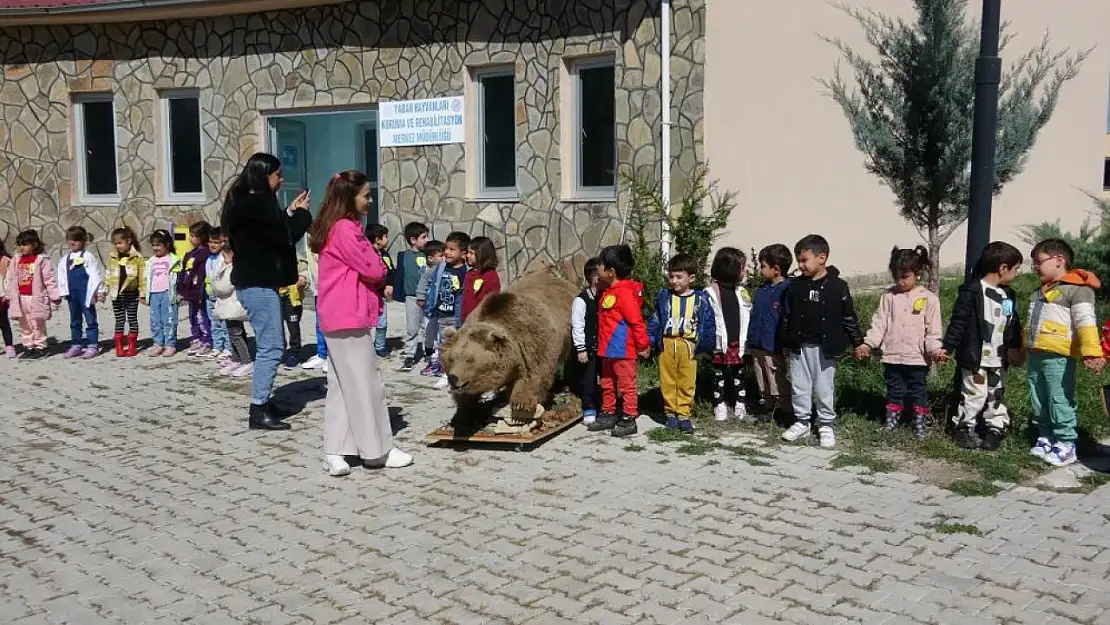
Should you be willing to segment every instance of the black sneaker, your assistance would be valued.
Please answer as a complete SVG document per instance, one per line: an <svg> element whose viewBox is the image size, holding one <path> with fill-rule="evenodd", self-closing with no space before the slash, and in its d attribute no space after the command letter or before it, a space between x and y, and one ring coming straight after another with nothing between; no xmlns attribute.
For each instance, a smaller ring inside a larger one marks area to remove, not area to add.
<svg viewBox="0 0 1110 625"><path fill-rule="evenodd" d="M595 421L587 425L587 430L593 432L611 430L618 424L618 419L615 415L602 413L596 417Z"/></svg>
<svg viewBox="0 0 1110 625"><path fill-rule="evenodd" d="M987 433L983 438L981 444L982 449L992 451L998 450L1005 436L1003 431L993 427L988 429Z"/></svg>
<svg viewBox="0 0 1110 625"><path fill-rule="evenodd" d="M956 445L965 449L976 449L980 447L980 440L973 430L967 427L960 427L954 434L953 438Z"/></svg>
<svg viewBox="0 0 1110 625"><path fill-rule="evenodd" d="M620 418L611 430L611 435L615 437L626 437L636 434L638 430L635 420L628 418Z"/></svg>
<svg viewBox="0 0 1110 625"><path fill-rule="evenodd" d="M301 363L298 357L293 353L288 353L283 359L283 363L286 369L295 369L299 367Z"/></svg>
<svg viewBox="0 0 1110 625"><path fill-rule="evenodd" d="M411 372L415 365L415 360L411 357L406 357L403 362L399 370L401 372Z"/></svg>

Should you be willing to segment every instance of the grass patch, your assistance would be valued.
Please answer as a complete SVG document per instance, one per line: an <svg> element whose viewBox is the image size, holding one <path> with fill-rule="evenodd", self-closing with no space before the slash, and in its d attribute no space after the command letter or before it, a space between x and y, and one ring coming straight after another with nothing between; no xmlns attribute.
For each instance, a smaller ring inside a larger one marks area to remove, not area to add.
<svg viewBox="0 0 1110 625"><path fill-rule="evenodd" d="M983 536L982 531L974 525L970 524L951 522L948 520L940 520L936 522L925 526L926 527L942 534L966 534L976 536Z"/></svg>
<svg viewBox="0 0 1110 625"><path fill-rule="evenodd" d="M649 431L647 435L648 440L659 443L680 442L686 442L692 440L693 436L674 429L659 427Z"/></svg>
<svg viewBox="0 0 1110 625"><path fill-rule="evenodd" d="M635 444L630 444L626 446L625 445L624 450L630 452L637 452L644 451L645 447L641 445Z"/></svg>
<svg viewBox="0 0 1110 625"><path fill-rule="evenodd" d="M897 469L897 465L893 461L862 453L841 453L833 459L830 465L832 469L838 469L851 466L864 468L873 473L884 473L891 472Z"/></svg>
<svg viewBox="0 0 1110 625"><path fill-rule="evenodd" d="M958 495L970 497L984 497L995 496L1003 490L990 482L983 480L956 480L947 485L947 489Z"/></svg>

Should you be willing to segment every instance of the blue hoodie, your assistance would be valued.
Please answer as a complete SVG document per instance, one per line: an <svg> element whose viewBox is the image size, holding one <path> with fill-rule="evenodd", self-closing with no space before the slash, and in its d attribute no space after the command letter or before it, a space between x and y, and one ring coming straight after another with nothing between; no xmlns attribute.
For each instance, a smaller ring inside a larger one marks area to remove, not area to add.
<svg viewBox="0 0 1110 625"><path fill-rule="evenodd" d="M791 281L788 277L777 284L770 281L766 282L755 291L746 345L750 349L757 349L769 352L778 352L777 337L782 305L783 296Z"/></svg>

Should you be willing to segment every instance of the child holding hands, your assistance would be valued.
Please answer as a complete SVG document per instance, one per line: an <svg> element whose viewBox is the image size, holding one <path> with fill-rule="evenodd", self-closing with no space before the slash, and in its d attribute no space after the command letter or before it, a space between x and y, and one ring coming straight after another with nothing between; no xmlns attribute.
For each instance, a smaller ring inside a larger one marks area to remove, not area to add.
<svg viewBox="0 0 1110 625"><path fill-rule="evenodd" d="M930 360L940 360L945 356L941 348L941 319L940 302L936 295L919 284L928 262L928 252L922 245L914 249L900 249L896 247L892 250L889 268L895 284L883 294L863 343L855 351L856 358L867 359L874 349L881 350L887 393L885 426L888 431L896 428L908 404L913 406L913 431L916 438L924 440L929 409L929 401L926 383Z"/></svg>
<svg viewBox="0 0 1110 625"><path fill-rule="evenodd" d="M21 331L21 340L25 350L24 358L39 358L45 355L47 345L46 334L46 323L51 317L52 304L57 305L61 300L54 269L45 256L45 247L36 230L30 229L19 233L16 240L18 252L9 265L6 281L6 295L10 304L9 317L18 320Z"/></svg>
<svg viewBox="0 0 1110 625"><path fill-rule="evenodd" d="M635 434L638 430L636 423L638 416L637 357L646 358L650 355L650 344L642 314L643 298L643 287L641 283L630 278L636 265L631 249L626 245L612 245L603 249L599 255L599 278L606 288L599 305L598 322L598 355L600 359L602 399L601 412L593 423L586 426L589 431L609 431L613 437L625 437ZM618 417L618 395L621 403L621 413Z"/></svg>
<svg viewBox="0 0 1110 625"><path fill-rule="evenodd" d="M1077 417L1076 386L1076 362L1081 360L1086 368L1098 374L1105 365L1095 313L1095 289L1100 288L1100 281L1093 273L1072 267L1074 253L1069 245L1061 239L1048 239L1036 244L1031 253L1031 260L1042 286L1030 299L1029 325L1023 343L1028 353L1027 372L1030 388L1030 400L1039 437L1030 452L1054 467L1076 463Z"/></svg>

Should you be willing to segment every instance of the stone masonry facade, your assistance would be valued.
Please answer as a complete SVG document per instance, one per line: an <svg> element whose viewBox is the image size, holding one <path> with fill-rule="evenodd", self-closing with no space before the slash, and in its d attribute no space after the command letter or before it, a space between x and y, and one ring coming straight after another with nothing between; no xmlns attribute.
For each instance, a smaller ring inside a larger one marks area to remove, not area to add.
<svg viewBox="0 0 1110 625"><path fill-rule="evenodd" d="M269 111L322 107L372 106L377 102L464 94L469 68L495 63L516 63L519 201L508 203L472 202L466 197L465 144L381 149L380 215L395 234L411 219L429 223L438 237L453 229L490 237L497 243L508 279L535 261L562 262L577 267L602 246L620 240L628 196L620 191L617 202L563 202L561 196L560 125L560 73L566 58L610 53L615 59L618 170L649 175L659 171L661 61L658 0L488 0L449 2L438 0L357 1L262 14L133 23L0 28L0 235L10 247L19 228L37 227L53 250L64 244L64 228L79 223L92 233L102 254L108 253L107 232L126 224L143 236L166 223L216 219L223 190L249 154L265 148L264 114ZM672 167L677 194L684 174L702 160L704 0L677 0L673 3L672 92ZM158 201L157 99L161 90L192 89L199 91L206 204L185 206ZM121 201L118 206L84 206L75 201L71 107L75 95L90 92L111 93L115 104L117 153Z"/></svg>

